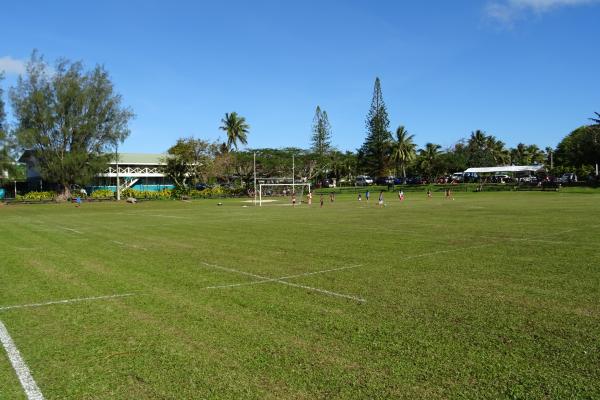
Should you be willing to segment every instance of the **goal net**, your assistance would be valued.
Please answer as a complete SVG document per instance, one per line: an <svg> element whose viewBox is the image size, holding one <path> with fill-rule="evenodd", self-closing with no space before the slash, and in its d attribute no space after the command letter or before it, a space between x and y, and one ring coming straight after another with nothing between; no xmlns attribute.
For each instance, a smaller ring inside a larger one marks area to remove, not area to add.
<svg viewBox="0 0 600 400"><path fill-rule="evenodd" d="M260 207L269 200L285 200L292 204L292 200L295 195L296 204L299 205L306 201L305 196L312 191L309 183L303 183L289 184L259 184L259 197L258 202Z"/></svg>

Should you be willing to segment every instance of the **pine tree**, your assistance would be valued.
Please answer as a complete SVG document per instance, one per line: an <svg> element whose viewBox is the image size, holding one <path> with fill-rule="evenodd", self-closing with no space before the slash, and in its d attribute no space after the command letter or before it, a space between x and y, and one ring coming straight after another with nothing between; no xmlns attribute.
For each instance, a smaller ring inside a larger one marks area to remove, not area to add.
<svg viewBox="0 0 600 400"><path fill-rule="evenodd" d="M313 120L312 135L312 151L320 157L322 157L331 151L331 128L326 111L322 111L320 107L317 106Z"/></svg>
<svg viewBox="0 0 600 400"><path fill-rule="evenodd" d="M369 173L376 176L384 176L388 171L388 167L390 155L390 145L392 138L389 129L389 120L382 94L380 80L376 77L371 105L366 121L367 136L363 145L360 150L361 158L361 166Z"/></svg>

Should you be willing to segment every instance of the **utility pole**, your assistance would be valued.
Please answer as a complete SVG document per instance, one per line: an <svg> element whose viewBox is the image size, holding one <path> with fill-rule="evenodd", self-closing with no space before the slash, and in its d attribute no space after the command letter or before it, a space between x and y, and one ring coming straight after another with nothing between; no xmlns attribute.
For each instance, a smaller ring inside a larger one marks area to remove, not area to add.
<svg viewBox="0 0 600 400"><path fill-rule="evenodd" d="M294 153L292 156L293 160L293 164L292 179L292 193L295 193L295 158Z"/></svg>
<svg viewBox="0 0 600 400"><path fill-rule="evenodd" d="M116 191L117 197L117 201L120 201L120 187L119 168L119 162L118 145L118 141L116 144L116 154L115 152L116 158L116 184L117 186Z"/></svg>

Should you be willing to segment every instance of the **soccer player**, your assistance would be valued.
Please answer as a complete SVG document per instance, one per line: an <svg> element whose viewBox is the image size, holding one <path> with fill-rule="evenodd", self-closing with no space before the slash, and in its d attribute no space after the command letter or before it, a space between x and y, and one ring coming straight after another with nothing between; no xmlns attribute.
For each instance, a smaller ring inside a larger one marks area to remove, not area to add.
<svg viewBox="0 0 600 400"><path fill-rule="evenodd" d="M358 193L358 201L361 202L362 200L362 194L360 193Z"/></svg>
<svg viewBox="0 0 600 400"><path fill-rule="evenodd" d="M400 190L398 193L398 197L400 201L403 201L405 198L403 191L404 190Z"/></svg>
<svg viewBox="0 0 600 400"><path fill-rule="evenodd" d="M324 203L323 194L320 194L320 207L322 208Z"/></svg>
<svg viewBox="0 0 600 400"><path fill-rule="evenodd" d="M312 192L309 192L307 196L308 204L308 205L312 205Z"/></svg>
<svg viewBox="0 0 600 400"><path fill-rule="evenodd" d="M369 200L370 194L369 190L366 190L365 196L367 203Z"/></svg>
<svg viewBox="0 0 600 400"><path fill-rule="evenodd" d="M296 194L294 191L292 194L292 204L294 208L296 205Z"/></svg>
<svg viewBox="0 0 600 400"><path fill-rule="evenodd" d="M432 198L432 193L430 188L428 188L427 191L427 198L430 199Z"/></svg>
<svg viewBox="0 0 600 400"><path fill-rule="evenodd" d="M384 197L383 190L381 190L379 196L378 203L379 207L383 207L384 201Z"/></svg>

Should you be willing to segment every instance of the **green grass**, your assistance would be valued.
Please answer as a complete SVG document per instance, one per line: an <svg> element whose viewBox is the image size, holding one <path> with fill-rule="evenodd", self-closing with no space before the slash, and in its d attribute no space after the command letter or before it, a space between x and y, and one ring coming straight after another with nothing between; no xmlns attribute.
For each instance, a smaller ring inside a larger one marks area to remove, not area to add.
<svg viewBox="0 0 600 400"><path fill-rule="evenodd" d="M166 201L125 204L44 205L0 207L0 306L133 292L131 297L0 311L1 316L46 399L365 398L541 398L600 398L600 194L550 193L457 193L455 202L412 193L403 204L387 193L387 207L378 209L374 201L358 203L353 195L338 195L333 205L291 208L287 206L243 207L240 200L185 202ZM210 286L254 282L256 278L205 265L206 263L268 277L279 277L357 265L353 268L287 279L291 283L363 298L365 303L275 282L206 290ZM0 349L0 399L26 398L4 352Z"/></svg>

